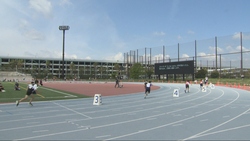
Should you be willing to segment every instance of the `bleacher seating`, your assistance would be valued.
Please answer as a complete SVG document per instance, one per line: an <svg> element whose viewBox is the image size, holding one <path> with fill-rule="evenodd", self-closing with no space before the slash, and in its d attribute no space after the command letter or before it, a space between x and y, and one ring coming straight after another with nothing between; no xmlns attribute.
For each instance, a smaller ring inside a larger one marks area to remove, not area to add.
<svg viewBox="0 0 250 141"><path fill-rule="evenodd" d="M0 81L11 81L15 80L22 81L32 81L32 76L29 74L25 74L17 72L16 72L0 71Z"/></svg>

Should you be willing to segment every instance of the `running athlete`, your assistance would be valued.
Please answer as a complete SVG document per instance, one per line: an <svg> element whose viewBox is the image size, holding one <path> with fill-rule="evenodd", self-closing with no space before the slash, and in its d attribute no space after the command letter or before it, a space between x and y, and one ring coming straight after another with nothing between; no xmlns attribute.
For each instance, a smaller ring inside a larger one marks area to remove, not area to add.
<svg viewBox="0 0 250 141"><path fill-rule="evenodd" d="M30 96L31 96L31 98L29 102L29 105L32 106L34 105L30 102L32 102L34 98L34 94L36 94L36 91L38 87L36 86L38 85L33 82L35 81L32 81L31 84L28 85L27 90L25 97L21 99L16 101L16 106L18 106L20 102L26 99Z"/></svg>
<svg viewBox="0 0 250 141"><path fill-rule="evenodd" d="M203 80L201 78L200 83L200 88L202 91L203 85Z"/></svg>
<svg viewBox="0 0 250 141"><path fill-rule="evenodd" d="M184 93L189 92L189 86L190 82L187 80L185 84L185 89L186 87L185 91L186 92Z"/></svg>
<svg viewBox="0 0 250 141"><path fill-rule="evenodd" d="M208 77L205 77L205 82L204 82L206 87L208 87Z"/></svg>
<svg viewBox="0 0 250 141"><path fill-rule="evenodd" d="M145 95L144 99L146 99L146 96L150 93L150 89L152 85L150 80L147 84L147 80L144 84L145 86Z"/></svg>

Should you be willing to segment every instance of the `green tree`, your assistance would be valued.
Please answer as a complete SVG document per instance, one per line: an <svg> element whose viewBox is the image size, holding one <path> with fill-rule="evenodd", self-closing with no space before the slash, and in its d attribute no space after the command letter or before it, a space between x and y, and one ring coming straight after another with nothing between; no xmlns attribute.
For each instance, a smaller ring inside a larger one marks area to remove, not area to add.
<svg viewBox="0 0 250 141"><path fill-rule="evenodd" d="M74 78L76 72L76 68L74 63L72 61L70 64L70 78Z"/></svg>
<svg viewBox="0 0 250 141"><path fill-rule="evenodd" d="M48 77L50 73L50 67L51 63L48 59L46 62L46 69L45 73L46 77Z"/></svg>
<svg viewBox="0 0 250 141"><path fill-rule="evenodd" d="M215 70L216 71L211 72L211 78L219 78L219 72Z"/></svg>
<svg viewBox="0 0 250 141"><path fill-rule="evenodd" d="M205 78L207 74L207 70L205 69L201 69L196 73L195 77L198 78Z"/></svg>
<svg viewBox="0 0 250 141"><path fill-rule="evenodd" d="M130 77L136 79L138 79L140 75L142 75L144 70L141 64L139 63L135 63L134 65L133 63L133 67L132 65L129 72L130 72Z"/></svg>
<svg viewBox="0 0 250 141"><path fill-rule="evenodd" d="M23 67L24 62L23 64L24 61L22 59L12 59L11 61L10 59L9 65L12 70L16 69L17 72L20 68L24 68Z"/></svg>
<svg viewBox="0 0 250 141"><path fill-rule="evenodd" d="M114 72L113 72L117 77L119 75L120 67L121 66L117 63L114 64L114 69L113 67Z"/></svg>
<svg viewBox="0 0 250 141"><path fill-rule="evenodd" d="M152 75L154 72L153 67L149 66L151 67L145 68L145 72L148 78L150 79Z"/></svg>

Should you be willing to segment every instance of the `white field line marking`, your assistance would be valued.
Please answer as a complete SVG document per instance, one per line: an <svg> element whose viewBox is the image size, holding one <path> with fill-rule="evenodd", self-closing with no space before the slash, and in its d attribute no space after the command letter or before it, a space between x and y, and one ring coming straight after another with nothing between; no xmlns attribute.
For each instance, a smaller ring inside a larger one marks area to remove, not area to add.
<svg viewBox="0 0 250 141"><path fill-rule="evenodd" d="M86 117L90 119L92 119L92 117L86 115L81 113L69 108L55 102L52 102L55 104L61 107L71 111L78 114Z"/></svg>
<svg viewBox="0 0 250 141"><path fill-rule="evenodd" d="M0 131L4 131L15 130L26 128L29 128L40 127L41 125L30 125L32 126L21 127L23 126L14 128L3 129L0 129ZM41 126L46 126L55 125L67 123L66 121L61 121L63 122L56 122L52 123L42 124L43 125Z"/></svg>
<svg viewBox="0 0 250 141"><path fill-rule="evenodd" d="M25 116L21 118L26 118L24 119L29 118L33 118L35 116Z"/></svg>
<svg viewBox="0 0 250 141"><path fill-rule="evenodd" d="M199 137L200 136L205 133L217 128L225 124L234 120L235 119L236 119L246 113L250 110L250 107L249 109L235 117L228 120L220 124L209 129L199 133L195 135L189 137L185 139L182 140L188 140ZM240 94L236 91L232 90L238 94L238 98L236 99L238 99Z"/></svg>
<svg viewBox="0 0 250 141"><path fill-rule="evenodd" d="M223 116L223 118L227 118L231 116L228 115L227 116Z"/></svg>
<svg viewBox="0 0 250 141"><path fill-rule="evenodd" d="M159 126L147 129L144 130L146 131L142 131L145 132L161 128L171 125L172 125L185 121L198 117L199 117L212 112L216 110L229 105L236 101L239 97L239 92L237 98L230 102L215 109L202 113L198 115L197 115L187 118L177 121L170 123L169 123ZM114 138L104 139L107 140L116 140L116 139L129 136L141 133L142 132L134 132L132 133L126 134L121 136L113 137ZM207 103L208 102L204 102L203 104ZM224 92L223 90L223 94L224 96ZM197 104L200 105L202 104Z"/></svg>
<svg viewBox="0 0 250 141"><path fill-rule="evenodd" d="M50 130L39 130L37 131L31 131L34 133L46 132Z"/></svg>
<svg viewBox="0 0 250 141"><path fill-rule="evenodd" d="M27 122L29 123L25 123L28 124L37 124L41 122Z"/></svg>
<svg viewBox="0 0 250 141"><path fill-rule="evenodd" d="M91 129L95 129L117 125L121 124L134 122L137 121L144 120L150 118L152 118L168 114L172 113L177 112L188 109L198 106L203 105L210 102L214 101L220 98L224 95L224 91L223 94L220 96L212 100L202 103L188 107L181 109L180 109L166 113L162 113L157 115L154 115L146 117L136 119L125 121L109 124L97 126L95 127L91 127ZM88 129L79 129L75 130L61 132L48 134L44 135L30 137L19 139L15 139L18 140L25 140L37 138L49 136L59 135L62 134L73 133L75 132L87 130ZM159 127L153 128L154 129L160 128L171 125L181 122L201 116L206 114L207 113L214 111L212 109L211 111L198 115L194 116L174 122L163 125ZM94 118L96 119L106 117L110 117L108 116L101 116L103 117ZM129 134L125 135L126 136L133 135L138 133L130 133L132 134L127 135ZM144 130L140 132L145 132L149 130ZM119 139L121 137L120 135ZM220 106L219 108L221 108Z"/></svg>
<svg viewBox="0 0 250 141"><path fill-rule="evenodd" d="M179 123L181 124L177 124L171 125L174 127L178 126L182 126L184 124Z"/></svg>
<svg viewBox="0 0 250 141"><path fill-rule="evenodd" d="M28 120L32 120L36 119L34 120L43 119L50 118L54 118L59 117L57 115L55 116L51 116L41 117L37 118L37 117L26 119L19 119L8 121L6 121L0 122L1 123L16 122ZM4 131L18 129L27 128L25 127L18 127L16 128L12 128L6 129L8 128L4 129L0 129L0 131ZM71 116L76 114L66 114L68 115L64 115L67 116ZM57 122L59 124L63 122ZM48 124L43 124L46 125L50 125ZM35 125L38 126L42 126L40 125ZM30 126L26 127L29 128L29 127ZM60 116L61 118L61 115Z"/></svg>
<svg viewBox="0 0 250 141"><path fill-rule="evenodd" d="M207 119L202 119L204 120L200 120L200 122L204 122L209 120Z"/></svg>
<svg viewBox="0 0 250 141"><path fill-rule="evenodd" d="M127 113L115 114L107 116L102 116L94 118L94 119L98 119L105 118L111 116L123 115L131 112L125 112ZM29 128L30 126L26 127L28 126L24 127L22 127L14 128L4 129L0 130L0 131L13 130L27 128ZM32 126L33 127L37 127L49 125L60 124L63 122L56 122L58 123L44 124L36 125ZM49 116L47 117L42 117L38 119L40 119L54 117L59 117L57 116ZM161 106L159 107L147 109L148 110L160 108L165 106ZM143 110L134 111L132 112L137 112L146 111L145 109ZM171 113L177 112L182 110L180 110L180 108L179 110L170 112ZM11 120L13 121L8 121L9 122L18 121L20 120ZM83 119L79 120L76 121L87 120L89 119L87 119ZM68 116L75 115L73 114L68 114ZM201 97L200 98L201 98L207 95L209 94L207 94ZM196 99L192 99L194 100L199 99L199 98L194 98ZM25 120L31 120L29 119L22 119ZM221 96L217 98L215 99L217 99L221 97ZM195 106L193 106L189 108L195 107ZM191 101L189 100L185 102ZM31 119L35 119L37 118L33 118ZM66 100L61 100L64 101ZM210 102L209 100L208 103ZM170 106L172 105L167 105ZM187 108L183 109L184 110ZM212 99L211 101L213 101ZM199 105L195 105L197 106ZM6 122L8 122L6 121L4 121Z"/></svg>
<svg viewBox="0 0 250 141"><path fill-rule="evenodd" d="M250 127L250 124L246 125L230 128L226 129L213 132L200 135L195 138L200 137L201 137L209 135L211 135L224 132L229 131L230 131L243 128Z"/></svg>
<svg viewBox="0 0 250 141"><path fill-rule="evenodd" d="M40 88L44 89L55 92L65 95L69 96L70 97L78 97L74 95L73 95L63 92L62 92L55 90L43 87Z"/></svg>
<svg viewBox="0 0 250 141"><path fill-rule="evenodd" d="M99 119L108 117L113 116L123 115L125 114L132 113L130 112L125 112L127 113L122 113L105 116L102 116L94 118L92 119ZM133 111L132 112L140 112L150 110L161 108L166 106L157 106L159 107L150 108L141 110ZM32 118L33 119L41 119L46 118L57 117L59 116L48 116L48 117ZM190 109L188 108L183 108L185 109L180 110L182 109L179 109L175 111L170 112L168 113L172 113L180 111L187 109ZM216 99L205 102L204 104L207 103L211 102L217 99L218 99L224 95L222 95L217 98ZM3 129L4 131L7 130L14 130L17 128L12 128L8 129ZM199 98L196 98L195 99L184 101L187 102L194 100L199 99ZM7 122L20 121L18 120L13 120L9 121L4 121ZM195 107L203 104L198 104L200 105L194 105L189 108ZM19 127L18 129L26 128L30 128L28 127ZM167 105L170 106L177 104L180 104L178 103L174 103L176 104ZM68 114L68 116L75 115L73 114ZM85 119L80 119L82 120L78 120L76 121L87 120ZM204 97L204 96L209 95L207 94L205 95L204 95L201 97L200 98ZM45 126L43 125L35 125L38 126ZM31 120L29 119L22 119L25 120ZM57 123L59 124L62 122ZM159 116L161 115L159 114L158 114ZM181 103L183 103L182 101ZM2 123L1 121L0 123ZM46 123L45 125L47 125ZM2 131L1 129L0 131Z"/></svg>
<svg viewBox="0 0 250 141"><path fill-rule="evenodd" d="M97 136L94 138L102 138L112 136L110 135L105 135L101 136Z"/></svg>

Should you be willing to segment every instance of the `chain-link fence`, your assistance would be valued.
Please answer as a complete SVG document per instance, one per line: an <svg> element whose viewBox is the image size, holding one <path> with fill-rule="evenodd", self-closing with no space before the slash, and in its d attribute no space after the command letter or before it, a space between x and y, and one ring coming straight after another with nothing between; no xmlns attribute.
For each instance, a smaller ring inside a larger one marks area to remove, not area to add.
<svg viewBox="0 0 250 141"><path fill-rule="evenodd" d="M220 77L234 78L243 76L250 77L249 68L250 70L250 32L240 32L232 35L210 38L211 39L199 40L195 41L181 44L177 43L176 45L166 46L150 47L132 50L124 54L124 63L130 65L136 63L140 63L145 66L149 65L154 66L155 63L173 62L189 60L194 60L195 64L195 71L203 68L207 69L209 74L216 69L220 73Z"/></svg>

